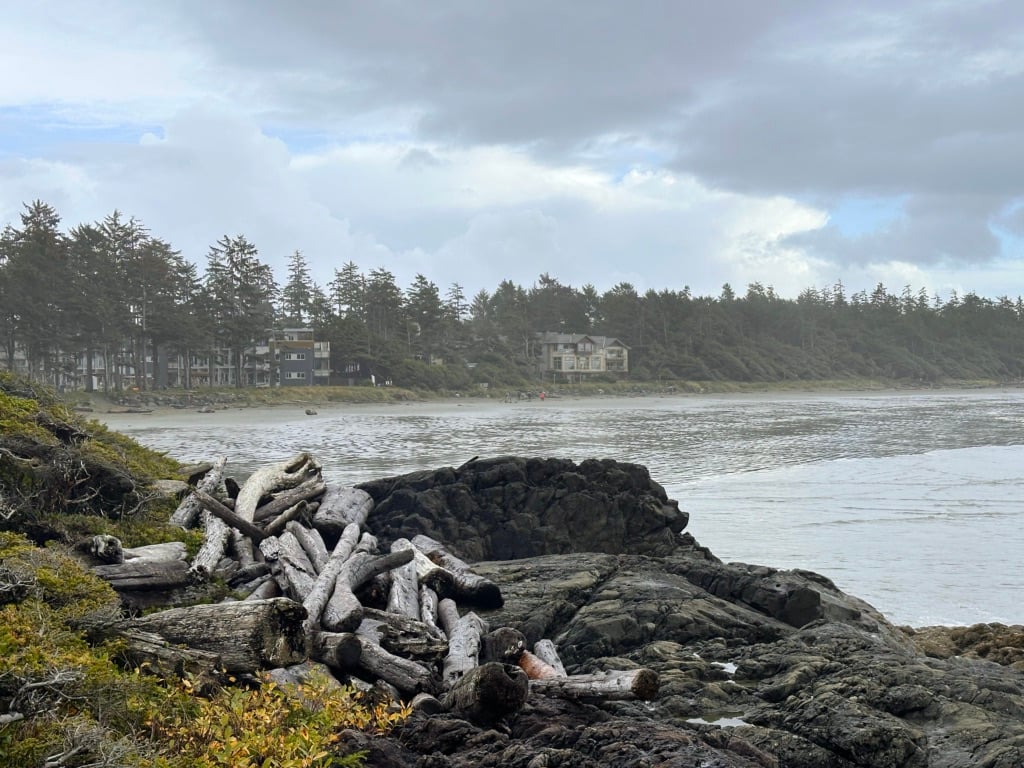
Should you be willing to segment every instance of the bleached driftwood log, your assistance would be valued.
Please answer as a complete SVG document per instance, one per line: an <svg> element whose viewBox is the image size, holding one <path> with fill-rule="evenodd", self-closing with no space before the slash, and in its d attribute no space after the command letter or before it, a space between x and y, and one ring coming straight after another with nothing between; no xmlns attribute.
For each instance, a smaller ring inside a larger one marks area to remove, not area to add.
<svg viewBox="0 0 1024 768"><path fill-rule="evenodd" d="M280 587L276 580L269 576L263 583L243 599L249 601L263 600L283 596Z"/></svg>
<svg viewBox="0 0 1024 768"><path fill-rule="evenodd" d="M518 667L494 662L489 662L469 670L459 679L442 699L443 706L449 711L482 724L489 724L522 708L528 696L530 685L526 676Z"/></svg>
<svg viewBox="0 0 1024 768"><path fill-rule="evenodd" d="M319 477L320 467L308 452L301 452L289 459L257 470L243 484L236 499L235 512L239 517L251 522L260 500L272 492L295 487L312 477Z"/></svg>
<svg viewBox="0 0 1024 768"><path fill-rule="evenodd" d="M125 642L119 654L129 665L166 678L188 676L206 683L213 683L221 678L222 658L216 653L172 644L156 633L139 631L125 630L114 634Z"/></svg>
<svg viewBox="0 0 1024 768"><path fill-rule="evenodd" d="M193 527L202 508L201 502L191 493L179 505L169 520L170 524L186 529ZM196 490L211 494L216 493L223 481L223 474L226 461L226 457L220 457L213 464L196 486Z"/></svg>
<svg viewBox="0 0 1024 768"><path fill-rule="evenodd" d="M256 564L254 548L254 541L246 536L237 529L232 528L230 539L230 548L238 562L242 570Z"/></svg>
<svg viewBox="0 0 1024 768"><path fill-rule="evenodd" d="M391 543L391 553L407 550L411 552L412 556L409 562L391 570L391 581L387 604L388 611L416 620L420 620L419 589L419 583L417 575L416 550L408 539L400 538Z"/></svg>
<svg viewBox="0 0 1024 768"><path fill-rule="evenodd" d="M424 552L430 560L453 574L454 580L453 584L454 596L484 608L497 608L502 606L503 598L499 587L493 582L472 572L467 564L447 551L443 545L431 538L421 534L412 539L414 545Z"/></svg>
<svg viewBox="0 0 1024 768"><path fill-rule="evenodd" d="M442 660L448 651L448 642L427 624L398 614L368 608L364 608L364 618L355 632L394 654L433 665Z"/></svg>
<svg viewBox="0 0 1024 768"><path fill-rule="evenodd" d="M187 562L180 560L164 560L156 561L137 559L114 564L95 566L91 569L93 573L106 581L117 591L144 591L173 590L190 584L192 580Z"/></svg>
<svg viewBox="0 0 1024 768"><path fill-rule="evenodd" d="M423 691L434 694L440 692L441 686L433 670L425 665L392 654L364 637L358 635L361 648L359 666L379 678L393 685L405 694L413 694Z"/></svg>
<svg viewBox="0 0 1024 768"><path fill-rule="evenodd" d="M420 599L420 619L440 638L445 639L448 637L440 627L438 617L439 599L437 593L428 586L421 584L419 597Z"/></svg>
<svg viewBox="0 0 1024 768"><path fill-rule="evenodd" d="M187 556L187 550L184 542L174 541L123 549L124 560L138 562L149 561L154 562L185 561Z"/></svg>
<svg viewBox="0 0 1024 768"><path fill-rule="evenodd" d="M267 536L277 535L286 529L288 523L306 516L308 508L308 502L303 500L285 510L279 515L266 524L263 530Z"/></svg>
<svg viewBox="0 0 1024 768"><path fill-rule="evenodd" d="M321 615L321 624L323 628L332 631L352 631L358 627L363 618L363 607L355 595L354 590L378 573L403 565L412 560L413 554L411 550L401 550L381 556L375 556L365 552L357 552L346 562L336 580L334 589Z"/></svg>
<svg viewBox="0 0 1024 768"><path fill-rule="evenodd" d="M462 677L472 669L478 666L482 636L488 629L486 622L475 613L470 612L460 618L448 632L449 650L443 664L443 680L445 687L449 689Z"/></svg>
<svg viewBox="0 0 1024 768"><path fill-rule="evenodd" d="M204 510L203 514L204 526L204 541L194 559L190 571L200 580L208 580L215 570L226 550L230 535L230 527L219 518Z"/></svg>
<svg viewBox="0 0 1024 768"><path fill-rule="evenodd" d="M348 671L356 667L362 652L362 645L356 634L347 632L341 633L314 631L309 634L309 653L311 658L328 666L343 671Z"/></svg>
<svg viewBox="0 0 1024 768"><path fill-rule="evenodd" d="M649 669L641 668L636 670L622 671L614 671L602 673L530 680L530 690L549 696L570 699L598 698L605 700L625 700L632 699L651 700L657 697L659 686L658 674Z"/></svg>
<svg viewBox="0 0 1024 768"><path fill-rule="evenodd" d="M327 489L320 500L320 505L313 517L313 525L329 540L335 540L350 523L363 527L374 504L372 497L363 490L347 487L333 486Z"/></svg>
<svg viewBox="0 0 1024 768"><path fill-rule="evenodd" d="M292 534L298 541L317 574L321 572L328 560L328 552L320 533L314 529L306 527L295 521L291 521L286 526L286 531Z"/></svg>
<svg viewBox="0 0 1024 768"><path fill-rule="evenodd" d="M319 626L321 614L334 589L338 576L341 572L347 559L351 556L359 540L359 526L354 523L346 527L303 602L308 612L307 623L307 629L311 630Z"/></svg>
<svg viewBox="0 0 1024 768"><path fill-rule="evenodd" d="M552 668L558 677L563 677L567 676L565 668L561 660L554 642L549 639L542 639L536 642L533 649L533 654Z"/></svg>
<svg viewBox="0 0 1024 768"><path fill-rule="evenodd" d="M283 598L200 605L170 609L131 620L122 627L126 630L156 633L169 643L181 644L220 655L225 671L239 673L299 663L306 659L306 637L302 625L306 610L299 603Z"/></svg>
<svg viewBox="0 0 1024 768"><path fill-rule="evenodd" d="M251 522L239 516L213 496L198 489L193 492L193 495L207 512L214 515L231 527L248 536L253 542L258 543L266 537L264 531L256 526Z"/></svg>
<svg viewBox="0 0 1024 768"><path fill-rule="evenodd" d="M263 524L279 515L286 510L301 502L316 498L325 492L326 486L319 477L315 476L292 488L283 490L276 494L273 499L255 510L253 520L259 524Z"/></svg>
<svg viewBox="0 0 1024 768"><path fill-rule="evenodd" d="M317 575L313 566L298 540L291 532L286 531L281 536L269 538L260 543L260 550L271 565L271 569L283 591L297 601L303 601L313 587Z"/></svg>
<svg viewBox="0 0 1024 768"><path fill-rule="evenodd" d="M457 605L451 598L440 599L438 606L438 615L439 625L443 632L448 636L454 628L460 617Z"/></svg>

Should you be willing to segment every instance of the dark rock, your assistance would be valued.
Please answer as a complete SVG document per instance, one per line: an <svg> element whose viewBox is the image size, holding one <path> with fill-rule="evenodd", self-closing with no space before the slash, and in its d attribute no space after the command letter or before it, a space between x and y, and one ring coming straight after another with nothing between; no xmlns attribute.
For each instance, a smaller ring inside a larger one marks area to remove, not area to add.
<svg viewBox="0 0 1024 768"><path fill-rule="evenodd" d="M529 646L543 637L554 640L570 675L645 667L659 674L660 697L652 702L575 703L532 693L522 709L499 722L482 727L451 715L412 717L387 739L369 739L367 766L404 765L437 768L579 766L694 766L786 768L1020 768L1024 763L1024 679L1020 672L1021 628L998 625L918 630L896 628L867 603L842 592L826 577L806 571L722 562L689 535L678 535L686 519L642 467L612 462L499 458L362 485L378 502L369 523L385 539L426 533L473 562L473 570L499 584L506 603L499 609L480 612L492 627L510 627L523 633Z"/></svg>
<svg viewBox="0 0 1024 768"><path fill-rule="evenodd" d="M357 486L371 495L377 504L367 526L385 542L422 533L445 543L457 555L469 561L492 559L506 560L576 552L596 552L668 555L680 545L680 534L689 518L651 477L644 467L607 460L587 460L578 465L569 460L502 457L475 461L456 469L450 467L373 481Z"/></svg>

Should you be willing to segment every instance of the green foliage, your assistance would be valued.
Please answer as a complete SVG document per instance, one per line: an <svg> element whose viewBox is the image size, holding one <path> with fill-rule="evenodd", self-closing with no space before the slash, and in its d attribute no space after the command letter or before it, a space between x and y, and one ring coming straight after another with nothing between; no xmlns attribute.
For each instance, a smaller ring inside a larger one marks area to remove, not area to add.
<svg viewBox="0 0 1024 768"><path fill-rule="evenodd" d="M324 678L314 678L302 685L281 687L268 681L256 689L225 688L209 699L193 695L186 706L157 708L147 712L147 723L159 747L158 766L189 768L196 766L204 768L316 768L320 766L356 766L362 763L363 754L335 755L341 732L348 727L382 734L411 714L408 708L390 709L386 703L374 705L364 704L359 694L351 687L339 688ZM191 683L182 680L182 692L191 692Z"/></svg>

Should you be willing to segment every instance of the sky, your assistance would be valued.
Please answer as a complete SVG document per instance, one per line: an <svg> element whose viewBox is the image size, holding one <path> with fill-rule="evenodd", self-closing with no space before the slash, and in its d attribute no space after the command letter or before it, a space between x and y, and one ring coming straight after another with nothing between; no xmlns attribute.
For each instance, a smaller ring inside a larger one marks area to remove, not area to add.
<svg viewBox="0 0 1024 768"><path fill-rule="evenodd" d="M509 278L529 289L543 272L573 287L671 289L716 296L727 281L739 294L756 281L786 297L842 282L849 294L882 283L896 294L906 285L942 296L971 291L988 297L1024 295L1024 11L1014 0L836 0L619 1L339 0L211 0L0 2L0 224L18 224L24 203L39 199L56 207L65 228L101 219L116 209L137 219L203 269L209 249L222 236L245 234L283 282L289 255L300 250L321 286L345 263L390 270L404 287L421 273L443 290L457 282L469 296Z"/></svg>

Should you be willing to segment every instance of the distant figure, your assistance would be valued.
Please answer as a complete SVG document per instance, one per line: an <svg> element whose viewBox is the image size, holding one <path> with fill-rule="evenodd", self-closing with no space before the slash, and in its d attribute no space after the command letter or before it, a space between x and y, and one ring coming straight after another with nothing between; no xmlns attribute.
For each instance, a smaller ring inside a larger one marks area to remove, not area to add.
<svg viewBox="0 0 1024 768"><path fill-rule="evenodd" d="M542 402L545 398L546 394L543 390L539 393L539 397Z"/></svg>

